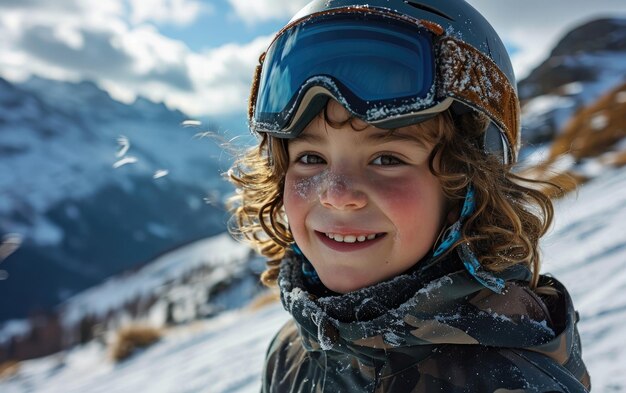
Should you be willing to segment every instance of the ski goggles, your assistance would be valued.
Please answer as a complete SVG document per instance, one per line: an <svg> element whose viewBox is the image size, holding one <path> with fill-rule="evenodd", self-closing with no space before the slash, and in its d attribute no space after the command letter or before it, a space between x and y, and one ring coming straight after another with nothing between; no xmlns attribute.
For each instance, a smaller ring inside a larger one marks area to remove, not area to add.
<svg viewBox="0 0 626 393"><path fill-rule="evenodd" d="M258 133L267 133L278 138L295 138L325 106L330 98L337 100L354 116L376 127L390 129L417 123L429 119L450 108L467 112L467 107L484 112L497 126L505 161L509 161L519 142L519 106L515 89L493 61L472 46L453 36L445 35L442 27L432 22L422 21L384 9L349 7L322 12L294 21L280 31L261 58L257 67L251 93L248 115L251 131Z"/></svg>

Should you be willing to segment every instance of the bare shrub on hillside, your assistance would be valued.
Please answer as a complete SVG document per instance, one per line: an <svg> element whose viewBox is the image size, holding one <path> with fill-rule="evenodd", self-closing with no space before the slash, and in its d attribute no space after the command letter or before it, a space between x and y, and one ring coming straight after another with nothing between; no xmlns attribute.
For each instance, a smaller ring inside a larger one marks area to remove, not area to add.
<svg viewBox="0 0 626 393"><path fill-rule="evenodd" d="M0 364L0 380L5 379L7 379L15 375L19 372L20 363L16 361L6 361L1 363Z"/></svg>
<svg viewBox="0 0 626 393"><path fill-rule="evenodd" d="M270 290L261 293L252 299L248 305L248 310L255 311L261 309L277 302L280 300L279 295L276 291Z"/></svg>
<svg viewBox="0 0 626 393"><path fill-rule="evenodd" d="M156 342L159 341L162 336L162 330L153 327L145 326L132 325L120 329L111 347L111 355L113 360L117 362L123 361L132 355L136 350L149 347Z"/></svg>

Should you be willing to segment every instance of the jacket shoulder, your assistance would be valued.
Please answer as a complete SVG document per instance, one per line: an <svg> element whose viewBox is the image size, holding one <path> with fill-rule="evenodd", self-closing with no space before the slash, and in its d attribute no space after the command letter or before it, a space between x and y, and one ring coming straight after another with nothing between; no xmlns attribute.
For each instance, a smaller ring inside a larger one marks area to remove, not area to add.
<svg viewBox="0 0 626 393"><path fill-rule="evenodd" d="M267 351L262 378L262 393L293 391L307 391L295 389L296 385L309 382L314 381L313 374L319 372L320 367L317 362L312 358L312 354L304 348L300 334L296 325L293 320L289 320L279 331L272 340ZM308 391L314 391L310 389Z"/></svg>

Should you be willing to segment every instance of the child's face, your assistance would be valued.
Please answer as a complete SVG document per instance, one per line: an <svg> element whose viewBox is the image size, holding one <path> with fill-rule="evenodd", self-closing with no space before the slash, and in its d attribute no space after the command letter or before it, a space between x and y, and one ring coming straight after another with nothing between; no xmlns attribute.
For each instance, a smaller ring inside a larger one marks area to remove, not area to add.
<svg viewBox="0 0 626 393"><path fill-rule="evenodd" d="M428 163L432 147L411 138L417 131L408 127L399 130L386 139L388 132L371 126L356 132L349 123L340 128L334 128L325 123L323 117L317 116L300 136L288 143L289 161L284 190L284 205L293 237L304 254L314 266L322 282L333 291L345 293L386 280L407 270L428 253L444 223L446 202L440 182L429 170ZM348 117L346 110L334 101L327 107L331 120L342 120Z"/></svg>

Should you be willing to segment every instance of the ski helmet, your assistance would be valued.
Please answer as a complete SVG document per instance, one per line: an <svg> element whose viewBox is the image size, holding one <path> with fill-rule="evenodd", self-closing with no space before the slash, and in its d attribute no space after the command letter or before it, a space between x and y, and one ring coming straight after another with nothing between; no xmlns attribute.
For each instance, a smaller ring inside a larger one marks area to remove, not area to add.
<svg viewBox="0 0 626 393"><path fill-rule="evenodd" d="M483 113L492 121L485 134L485 150L502 155L504 163L515 161L520 141L520 112L514 72L504 44L484 17L464 0L314 0L297 13L287 25L279 31L257 66L249 103L249 125L254 133L267 133L278 138L296 138L332 97L340 102L352 115L380 128L396 128L424 121L448 109L457 114L475 110Z"/></svg>

